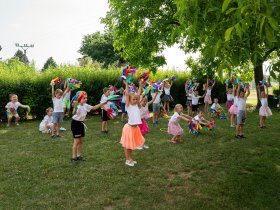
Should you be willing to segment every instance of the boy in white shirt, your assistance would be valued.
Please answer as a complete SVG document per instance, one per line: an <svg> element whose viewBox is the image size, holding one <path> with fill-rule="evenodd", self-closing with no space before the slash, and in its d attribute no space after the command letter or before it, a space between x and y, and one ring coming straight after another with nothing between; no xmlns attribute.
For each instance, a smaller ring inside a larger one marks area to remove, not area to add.
<svg viewBox="0 0 280 210"><path fill-rule="evenodd" d="M244 89L244 91L241 91L241 85L239 82L237 92L238 101L237 104L238 111L237 112L237 122L236 133L235 137L240 139L241 138L245 138L244 135L244 127L246 116L246 101L249 95L250 95L250 91L249 86L246 86ZM246 96L245 94L246 92Z"/></svg>
<svg viewBox="0 0 280 210"><path fill-rule="evenodd" d="M50 107L46 109L46 114L44 118L40 124L39 127L39 131L43 133L49 133L49 130L52 129L53 125L52 120L53 122L53 116L52 118L53 111L54 110Z"/></svg>
<svg viewBox="0 0 280 210"><path fill-rule="evenodd" d="M18 107L27 108L27 106L26 105L22 105L19 101L18 103L18 96L15 94L10 94L9 97L10 101L5 107L7 110L7 119L8 117L7 127L10 127L13 115L15 118L15 124L18 125L20 124L18 122L20 118L17 111Z"/></svg>
<svg viewBox="0 0 280 210"><path fill-rule="evenodd" d="M161 100L162 90L155 90L155 91L151 93L151 95L153 99L153 123L154 125L158 124L158 118L160 111L161 103L160 105Z"/></svg>
<svg viewBox="0 0 280 210"><path fill-rule="evenodd" d="M191 94L192 102L192 116L195 116L196 112L197 114L199 100L200 98L204 98L206 93L206 91L203 96L199 96L198 93L198 92L196 89L192 95Z"/></svg>
<svg viewBox="0 0 280 210"><path fill-rule="evenodd" d="M54 90L54 87L55 83L51 82L52 89L52 93L53 109L53 121L52 133L51 137L54 138L60 138L60 123L63 122L63 112L64 114L63 105L63 99L67 92L68 92L69 88L68 85L64 92L60 89L58 89ZM56 130L56 134L55 136L55 132Z"/></svg>
<svg viewBox="0 0 280 210"><path fill-rule="evenodd" d="M218 99L216 98L215 97L214 102L211 107L210 109L211 117L214 117L214 114L216 114L216 116L219 120L220 118L220 113L223 111L222 108L218 102Z"/></svg>

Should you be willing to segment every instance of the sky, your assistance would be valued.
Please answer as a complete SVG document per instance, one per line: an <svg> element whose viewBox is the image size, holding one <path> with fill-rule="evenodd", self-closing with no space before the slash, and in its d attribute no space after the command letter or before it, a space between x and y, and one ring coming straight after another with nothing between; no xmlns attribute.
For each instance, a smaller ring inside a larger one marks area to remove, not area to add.
<svg viewBox="0 0 280 210"><path fill-rule="evenodd" d="M97 31L103 31L105 26L100 23L100 18L105 16L109 8L107 0L19 0L0 0L0 44L2 47L2 51L0 51L0 57L3 60L13 57L17 49L14 43L25 44L34 44L34 48L27 49L27 56L30 61L34 60L37 69L41 69L48 58L52 56L58 64L76 64L79 57L83 57L78 52L82 42L83 37L88 34L91 34ZM178 70L186 68L184 63L186 56L183 51L179 50L177 46L164 50L164 54L167 60L167 64L165 68Z"/></svg>

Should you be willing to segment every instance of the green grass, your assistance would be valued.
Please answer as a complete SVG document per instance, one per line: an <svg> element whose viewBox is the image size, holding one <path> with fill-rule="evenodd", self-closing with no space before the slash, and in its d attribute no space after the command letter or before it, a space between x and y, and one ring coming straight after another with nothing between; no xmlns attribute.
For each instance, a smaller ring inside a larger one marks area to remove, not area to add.
<svg viewBox="0 0 280 210"><path fill-rule="evenodd" d="M263 130L258 128L258 112L249 113L245 128L246 139L237 141L234 137L234 131L229 126L229 122L224 120L218 120L214 131L197 136L193 136L188 133L187 125L183 122L181 124L185 131L183 137L186 141L175 145L169 142L170 136L159 128L167 129L167 119L160 119L160 125L155 127L150 126L151 130L146 139L150 149L133 153L133 158L139 162L135 168L129 168L124 165L124 156L122 148L119 143L122 126L118 119L111 121L110 134L106 135L100 133L101 122L98 117L88 117L86 123L89 129L86 134L83 153L87 160L78 164L70 164L72 140L70 129L70 121L63 122L63 126L68 129L61 140L51 140L49 136L37 132L39 121L24 122L18 127L5 128L3 123L0 127L0 169L0 209L164 209L280 209L280 156L279 125L280 115L278 111L274 111L273 115L268 121L268 128Z"/></svg>

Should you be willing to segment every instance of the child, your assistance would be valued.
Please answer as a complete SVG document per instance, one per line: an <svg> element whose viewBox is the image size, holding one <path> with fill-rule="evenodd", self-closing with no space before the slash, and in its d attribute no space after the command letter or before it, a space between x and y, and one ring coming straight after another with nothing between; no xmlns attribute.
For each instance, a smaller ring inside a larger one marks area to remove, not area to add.
<svg viewBox="0 0 280 210"><path fill-rule="evenodd" d="M164 81L163 82L164 86L163 84L164 95L162 99L162 100L164 103L163 107L164 113L162 113L166 116L170 115L169 114L169 103L172 99L172 96L170 94L170 90L172 86L173 82L172 81L170 85L169 82L166 80Z"/></svg>
<svg viewBox="0 0 280 210"><path fill-rule="evenodd" d="M63 103L64 115L65 115L69 116L70 112L70 108L71 108L70 104L70 100L72 89L68 88L68 90L67 92L66 90L68 86L67 81L65 81L64 87L64 91L66 91L66 94L65 95L63 99Z"/></svg>
<svg viewBox="0 0 280 210"><path fill-rule="evenodd" d="M207 80L207 85L206 94L204 99L205 107L204 112L207 113L208 113L208 108L210 104L212 104L211 96L211 92L215 84L215 80L213 83L208 82L208 78Z"/></svg>
<svg viewBox="0 0 280 210"><path fill-rule="evenodd" d="M82 122L85 120L87 113L91 111L91 110L95 110L107 103L107 101L99 104L95 106L90 106L92 105L87 104L87 93L84 91L78 91L77 93L78 97L77 98L78 102L78 106L77 107L73 109L73 115L71 123L71 128L74 140L73 142L72 151L72 156L71 161L74 162L79 161L84 159L81 155L83 142L83 139L85 135L85 124Z"/></svg>
<svg viewBox="0 0 280 210"><path fill-rule="evenodd" d="M148 106L153 103L156 97L156 95L149 103L147 97L143 96L140 101L140 105L141 105L140 109L141 121L142 123L138 125L142 134L144 138L145 136L149 131L149 128L147 123L146 120L147 119L150 117L149 114ZM137 149L142 150L143 148L147 149L150 147L148 146L144 144L144 145L137 148ZM158 94L157 92L156 94Z"/></svg>
<svg viewBox="0 0 280 210"><path fill-rule="evenodd" d="M234 97L233 93L233 89L232 88L228 88L228 84L226 84L227 99L226 104L227 109L229 110L230 108L233 104Z"/></svg>
<svg viewBox="0 0 280 210"><path fill-rule="evenodd" d="M191 88L190 90L186 90L186 95L187 99L186 103L188 111L188 115L192 115L192 96L193 92Z"/></svg>
<svg viewBox="0 0 280 210"><path fill-rule="evenodd" d="M244 135L244 127L246 116L246 101L248 97L250 94L250 90L248 86L245 87L244 90L241 90L241 85L242 84L238 83L237 96L238 99L237 104L237 110L238 108L237 115L237 122L236 133L235 137L238 138L245 138ZM247 91L246 95L245 96L246 89Z"/></svg>
<svg viewBox="0 0 280 210"><path fill-rule="evenodd" d="M54 138L60 138L60 123L63 122L63 112L64 114L63 105L63 99L68 91L69 89L68 85L66 89L64 92L60 89L58 89L54 90L54 87L55 83L51 82L52 89L52 93L53 109L53 120L52 133L51 137ZM57 133L55 136L55 129Z"/></svg>
<svg viewBox="0 0 280 210"><path fill-rule="evenodd" d="M272 115L272 113L269 107L268 106L267 97L268 99L268 86L266 86L266 94L265 91L265 87L263 91L260 91L260 87L258 84L257 89L258 93L260 97L261 105L260 110L259 108L260 122L260 128L266 128L266 119L267 117Z"/></svg>
<svg viewBox="0 0 280 210"><path fill-rule="evenodd" d="M123 95L122 94L121 107L122 113L121 118L121 122L124 123L125 123L125 119L127 114L125 107L126 99L125 90L122 89L124 88L121 88Z"/></svg>
<svg viewBox="0 0 280 210"><path fill-rule="evenodd" d="M110 108L110 103L107 103L101 106L102 111L101 109L102 119L102 125L101 132L104 133L108 133L109 131L108 132L109 122L110 118L108 117L107 110L111 109ZM103 95L102 95L100 103L103 103L107 101L109 94L110 96L110 92L109 88L106 88L106 86L103 90Z"/></svg>
<svg viewBox="0 0 280 210"><path fill-rule="evenodd" d="M157 90L157 88L155 91L151 93L151 95L153 99L153 124L156 125L158 124L158 118L160 111L161 104L160 103L160 99L161 101L160 97L162 94L162 89Z"/></svg>
<svg viewBox="0 0 280 210"><path fill-rule="evenodd" d="M210 109L211 117L214 117L214 114L216 114L216 116L219 120L220 118L220 114L222 110L223 112L222 108L218 102L218 99L216 98L215 97L214 102L211 107Z"/></svg>
<svg viewBox="0 0 280 210"><path fill-rule="evenodd" d="M198 125L198 123L202 126L204 126L210 123L210 121L209 121L204 118L203 117L203 113L201 110L192 120L195 125Z"/></svg>
<svg viewBox="0 0 280 210"><path fill-rule="evenodd" d="M19 102L18 101L18 96L15 94L11 94L9 95L10 103L9 101L5 107L6 110L7 108L7 117L8 121L7 123L7 127L10 127L11 125L12 118L14 115L15 119L15 125L19 126L19 122L18 124L20 118L17 111L18 109L18 107L26 108L29 106L23 105Z"/></svg>
<svg viewBox="0 0 280 210"><path fill-rule="evenodd" d="M181 119L187 121L187 122L192 119L191 117L182 113L183 111L183 106L180 104L176 104L175 108L174 109L174 113L170 120L169 119L168 128L168 133L174 136L172 137L171 142L173 143L182 142L181 136L183 132L183 130L180 125L179 122Z"/></svg>
<svg viewBox="0 0 280 210"><path fill-rule="evenodd" d="M46 114L44 118L40 124L39 127L39 131L43 133L49 133L49 130L51 130L53 126L53 122L52 124L53 119L52 115L53 113L53 109L50 107L46 109Z"/></svg>
<svg viewBox="0 0 280 210"><path fill-rule="evenodd" d="M234 97L233 102L233 106L232 104L229 110L231 123L231 127L235 127L235 121L238 109L237 110L238 102L238 98L236 94L237 91L234 85L233 86L233 95Z"/></svg>
<svg viewBox="0 0 280 210"><path fill-rule="evenodd" d="M199 99L204 97L206 92L205 92L203 96L199 96L198 93L197 89L196 91L195 89L194 94L191 95L192 101L192 117L193 115L194 117L197 112L198 108Z"/></svg>
<svg viewBox="0 0 280 210"><path fill-rule="evenodd" d="M141 82L138 94L132 93L126 94L126 108L128 115L128 123L124 125L122 133L121 141L120 142L122 145L124 149L125 157L126 158L125 165L132 167L136 164L137 164L137 162L133 160L131 155L132 151L136 149L137 147L145 145L144 144L145 140L141 133L140 128L137 126L142 123L141 118L139 106L140 106L139 101L139 96L141 93ZM125 86L126 84L126 93L128 93L128 85L125 79L124 81Z"/></svg>

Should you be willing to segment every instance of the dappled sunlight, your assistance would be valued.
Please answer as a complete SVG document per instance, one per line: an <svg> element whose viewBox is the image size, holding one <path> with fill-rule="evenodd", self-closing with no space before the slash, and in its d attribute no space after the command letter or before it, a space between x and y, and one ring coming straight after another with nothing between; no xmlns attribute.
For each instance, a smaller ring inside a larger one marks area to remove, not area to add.
<svg viewBox="0 0 280 210"><path fill-rule="evenodd" d="M8 129L3 129L5 130L0 130L0 134L3 134L8 133Z"/></svg>

